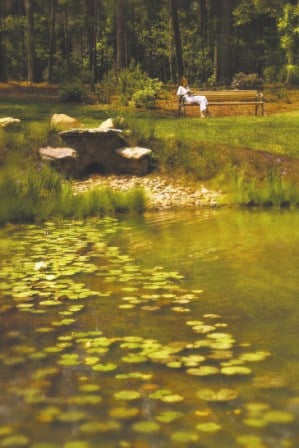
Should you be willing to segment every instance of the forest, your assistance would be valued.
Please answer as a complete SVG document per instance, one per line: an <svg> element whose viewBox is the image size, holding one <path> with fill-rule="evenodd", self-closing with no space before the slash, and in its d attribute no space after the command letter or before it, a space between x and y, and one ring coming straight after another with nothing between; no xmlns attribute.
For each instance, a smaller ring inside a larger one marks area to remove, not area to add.
<svg viewBox="0 0 299 448"><path fill-rule="evenodd" d="M11 80L26 80L30 83L37 82L62 83L66 81L78 80L93 86L135 63L152 78L157 78L164 83L176 82L184 73L193 84L206 86L229 85L236 74L241 73L254 75L269 83L281 82L291 85L299 84L299 6L296 0L77 0L2 0L0 4L0 82Z"/></svg>

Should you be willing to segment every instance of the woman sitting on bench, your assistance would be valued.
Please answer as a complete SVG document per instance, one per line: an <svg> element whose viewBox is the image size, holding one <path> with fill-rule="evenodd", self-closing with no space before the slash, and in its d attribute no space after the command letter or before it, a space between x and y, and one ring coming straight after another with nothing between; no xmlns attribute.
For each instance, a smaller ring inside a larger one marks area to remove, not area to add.
<svg viewBox="0 0 299 448"><path fill-rule="evenodd" d="M183 97L183 101L187 104L197 104L199 105L200 113L202 118L206 117L206 113L208 104L208 100L205 96L197 95L192 95L190 88L188 87L188 83L187 78L183 77L180 82L180 86L178 87L177 94L178 97Z"/></svg>

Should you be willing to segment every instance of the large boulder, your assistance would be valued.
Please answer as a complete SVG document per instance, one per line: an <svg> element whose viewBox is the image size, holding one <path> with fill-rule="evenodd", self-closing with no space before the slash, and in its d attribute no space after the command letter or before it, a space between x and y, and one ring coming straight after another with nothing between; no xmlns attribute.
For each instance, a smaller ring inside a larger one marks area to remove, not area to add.
<svg viewBox="0 0 299 448"><path fill-rule="evenodd" d="M63 114L53 114L51 118L50 124L52 129L53 128L59 130L70 129L77 128L81 128L82 124L76 119L67 115Z"/></svg>
<svg viewBox="0 0 299 448"><path fill-rule="evenodd" d="M118 166L121 172L127 173L131 173L137 175L142 175L146 174L149 170L151 162L152 150L146 148L140 147L127 147L121 148L116 150L117 155L123 160L118 162Z"/></svg>
<svg viewBox="0 0 299 448"><path fill-rule="evenodd" d="M77 164L78 172L78 176L94 170L105 173L110 172L119 172L117 162L120 157L118 155L114 150L127 146L127 144L121 133L113 130L101 131L97 128L93 128L89 129L75 129L67 131L63 131L59 133L60 137L67 146L76 149L78 156Z"/></svg>

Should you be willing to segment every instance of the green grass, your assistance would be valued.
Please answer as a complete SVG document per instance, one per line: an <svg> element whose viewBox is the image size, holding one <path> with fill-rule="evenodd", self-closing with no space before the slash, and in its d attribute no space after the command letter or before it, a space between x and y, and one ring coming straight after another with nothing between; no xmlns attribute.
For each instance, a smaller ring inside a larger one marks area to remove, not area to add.
<svg viewBox="0 0 299 448"><path fill-rule="evenodd" d="M50 130L50 118L53 113L64 113L78 119L87 127L97 127L105 118L123 116L133 131L127 138L130 145L147 146L153 150L153 159L158 169L172 176L185 175L193 180L213 180L217 183L221 179L223 189L230 194L234 203L246 205L298 205L299 189L293 180L283 178L280 173L268 173L257 159L248 169L246 156L240 165L237 152L244 150L259 151L299 158L299 111L266 116L210 117L204 120L197 117L176 117L162 117L154 112L126 111L99 109L95 106L67 104L29 100L0 99L0 116L11 116L22 119L21 128L9 130L0 130L0 162L7 157L13 167L19 165L13 161L16 156L24 158L18 181L4 181L1 185L2 200L8 194L10 206L6 209L2 207L0 221L5 222L11 220L15 222L46 219L53 216L68 217L82 217L98 214L114 213L118 211L142 211L145 206L144 192L140 190L126 193L113 192L108 189L96 190L74 196L69 183L56 180L53 173L47 172L43 181L40 175L35 176L36 172L31 172L32 180L24 168L27 159L37 161L37 151L40 146L59 143L59 137ZM61 185L54 195L52 187L44 187L43 182L53 185ZM231 182L237 172L238 182ZM21 191L12 191L18 186ZM46 195L46 201L42 202L43 195ZM33 179L38 185L32 185ZM247 177L243 174L247 169ZM15 173L12 178L17 179Z"/></svg>
<svg viewBox="0 0 299 448"><path fill-rule="evenodd" d="M242 173L238 173L235 178L235 184L233 189L234 191L232 196L233 202L239 205L244 206L273 207L299 207L299 186L295 184L295 182L284 179L278 171L271 171L263 182L257 182L256 178L246 182Z"/></svg>
<svg viewBox="0 0 299 448"><path fill-rule="evenodd" d="M42 167L33 162L27 162L26 166L20 166L19 162L3 168L0 174L0 224L31 222L41 222L51 218L67 218L80 219L90 216L101 216L119 213L140 213L146 208L146 197L143 189L137 188L127 191L116 191L110 188L93 188L83 193L74 194L71 182L67 181L58 173L46 165Z"/></svg>
<svg viewBox="0 0 299 448"><path fill-rule="evenodd" d="M153 136L153 129L156 138L164 140L173 138L187 142L195 142L208 145L227 145L234 147L246 148L299 157L298 137L299 127L299 111L272 115L263 117L257 116L210 117L204 120L197 117L176 117L174 112L174 117L161 117L153 112L131 111L120 111L113 109L98 109L94 106L56 103L51 102L18 100L8 98L0 100L0 116L12 116L26 122L31 121L38 122L42 121L49 122L51 115L55 113L65 113L78 119L87 127L96 127L106 118L122 115L130 122L135 122L135 128L141 128L144 133Z"/></svg>

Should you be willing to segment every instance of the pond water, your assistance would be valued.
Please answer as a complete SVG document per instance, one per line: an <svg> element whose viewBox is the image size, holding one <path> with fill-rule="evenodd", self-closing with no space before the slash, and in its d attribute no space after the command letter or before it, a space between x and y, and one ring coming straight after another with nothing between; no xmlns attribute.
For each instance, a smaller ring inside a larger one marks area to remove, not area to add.
<svg viewBox="0 0 299 448"><path fill-rule="evenodd" d="M1 270L0 275L0 386L0 447L63 448L112 448L212 447L279 448L299 446L298 323L299 213L295 212L216 209L194 211L162 212L131 218L92 220L85 222L50 223L41 226L10 226L0 231Z"/></svg>

